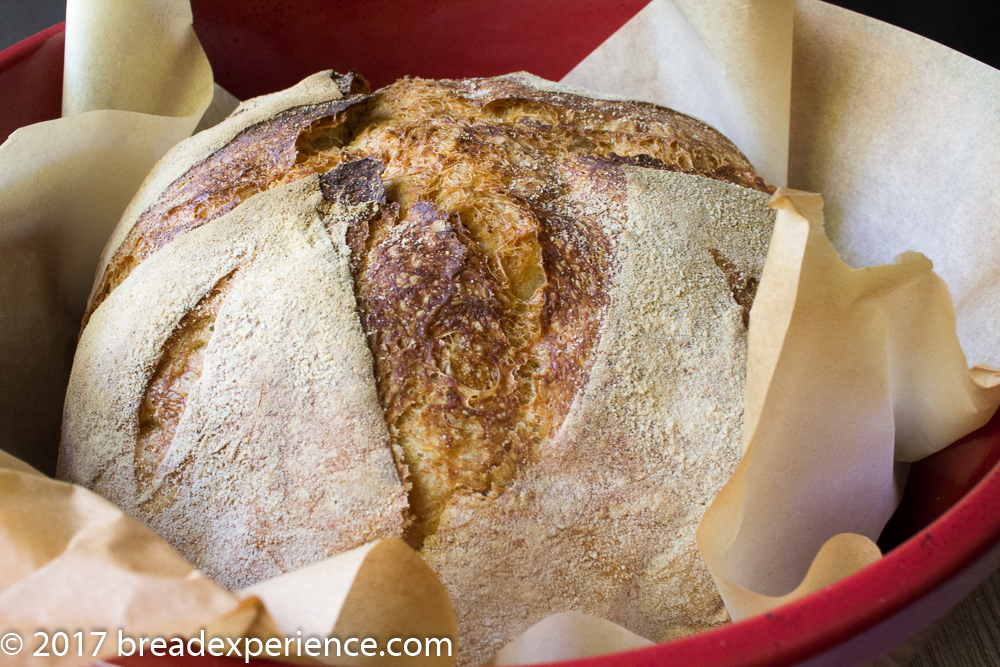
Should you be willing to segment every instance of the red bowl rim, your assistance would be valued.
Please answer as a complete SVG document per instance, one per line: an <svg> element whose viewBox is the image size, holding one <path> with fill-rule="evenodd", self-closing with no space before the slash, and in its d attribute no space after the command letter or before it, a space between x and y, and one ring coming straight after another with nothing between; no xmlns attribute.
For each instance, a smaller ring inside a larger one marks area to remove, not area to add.
<svg viewBox="0 0 1000 667"><path fill-rule="evenodd" d="M65 31L65 20L18 42L0 51L0 72L4 72L16 66L23 60L30 56L47 41L54 36Z"/></svg>
<svg viewBox="0 0 1000 667"><path fill-rule="evenodd" d="M690 665L702 664L717 667L738 667L791 665L821 653L885 620L941 586L964 570L1000 542L1000 466L998 462L979 482L948 510L922 530L862 570L816 592L763 614L701 633L623 653L563 663L586 667L610 664L660 664L667 660ZM0 73L8 71L30 56L48 40L65 30L63 21L0 51ZM1000 437L1000 429L994 429L993 438Z"/></svg>

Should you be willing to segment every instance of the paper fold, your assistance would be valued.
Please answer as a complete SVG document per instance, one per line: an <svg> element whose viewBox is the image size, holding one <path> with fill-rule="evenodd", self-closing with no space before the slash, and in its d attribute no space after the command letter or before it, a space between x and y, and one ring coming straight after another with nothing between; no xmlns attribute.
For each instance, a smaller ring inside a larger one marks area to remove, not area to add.
<svg viewBox="0 0 1000 667"><path fill-rule="evenodd" d="M449 655L394 656L390 655L329 657L316 660L322 664L341 665L378 665L398 663L402 660L413 665L452 665L458 641L457 621L445 591L431 569L418 554L397 538L388 538L365 545L316 564L276 577L241 591L240 596L260 599L279 630L287 637L303 636L348 638L353 637L373 637L385 648L393 638L429 637L450 639L452 649ZM397 641L394 651L402 652L403 644Z"/></svg>
<svg viewBox="0 0 1000 667"><path fill-rule="evenodd" d="M565 612L552 615L532 626L517 638L500 650L488 664L501 665L534 664L585 658L598 655L626 651L652 645L651 641L606 620L577 612Z"/></svg>
<svg viewBox="0 0 1000 667"><path fill-rule="evenodd" d="M906 250L919 251L933 260L937 274L948 284L955 304L959 338L970 361L1000 366L1000 350L995 329L1000 317L1000 189L996 186L1000 165L1000 71L923 37L816 0L798 0L795 6L789 165L791 186L824 194L828 234L847 264L855 267L887 262Z"/></svg>
<svg viewBox="0 0 1000 667"><path fill-rule="evenodd" d="M0 386L0 447L47 472L54 471L62 399L79 325L98 257L109 234L152 165L172 146L191 133L214 97L211 69L192 28L190 5L183 0L163 0L147 3L124 3L111 0L71 0L68 4L64 93L64 118L17 129L0 148L0 301L9 315L0 319L0 364L6 376Z"/></svg>
<svg viewBox="0 0 1000 667"><path fill-rule="evenodd" d="M4 548L0 550L0 626L7 632L17 632L26 641L42 628L51 632L64 628L121 629L134 636L182 636L213 622L219 624L237 609L238 599L199 573L156 535L112 505L84 488L46 478L6 455L0 456L0 530L4 535ZM52 665L84 665L90 661L71 654L50 658ZM84 632L84 656L93 656L99 639ZM117 643L106 641L97 657L117 655ZM17 656L0 655L0 664L22 664ZM229 619L227 625L242 633L246 627ZM255 616L251 614L246 620L248 626Z"/></svg>
<svg viewBox="0 0 1000 667"><path fill-rule="evenodd" d="M115 0L68 0L64 60L63 117L99 110L114 110L169 117L192 117L197 121L212 96L212 72L206 56L192 28L193 17L189 3L175 0L148 0L140 3Z"/></svg>
<svg viewBox="0 0 1000 667"><path fill-rule="evenodd" d="M0 628L29 639L40 629L52 632L66 627L107 631L98 652L98 637L84 632L82 657L76 647L65 656L51 656L46 664L67 666L91 664L93 657L111 658L117 655L119 629L127 639L152 638L300 638L374 638L383 649L393 637L447 639L451 643L429 656L349 655L310 658L305 649L272 658L307 664L381 665L399 663L446 667L454 663L457 644L457 624L448 597L432 571L412 549L398 539L381 540L235 594L212 582L143 525L89 490L45 477L16 459L0 451L0 533L5 547L0 550ZM0 665L22 665L17 656L0 655ZM401 641L394 649L402 653Z"/></svg>
<svg viewBox="0 0 1000 667"><path fill-rule="evenodd" d="M917 253L904 253L895 264L853 270L843 263L824 233L820 195L780 189L770 203L778 212L768 258L751 314L743 457L733 476L706 511L697 535L701 550L734 620L750 616L829 584L882 556L874 542L897 506L902 483L894 478L897 461L911 461L938 450L987 422L1000 402L1000 372L980 367L970 372L958 342L950 296L944 282L932 272L931 262Z"/></svg>

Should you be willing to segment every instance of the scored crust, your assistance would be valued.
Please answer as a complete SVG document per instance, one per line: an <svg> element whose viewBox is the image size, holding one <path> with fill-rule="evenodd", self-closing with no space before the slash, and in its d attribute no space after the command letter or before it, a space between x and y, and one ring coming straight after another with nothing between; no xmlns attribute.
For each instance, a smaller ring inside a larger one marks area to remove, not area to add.
<svg viewBox="0 0 1000 667"><path fill-rule="evenodd" d="M582 97L527 75L450 81L407 79L370 94L359 77L322 73L285 92L244 105L221 126L178 147L149 178L107 248L87 313L67 401L60 474L97 489L158 529L193 562L225 585L241 587L381 535L402 534L438 571L460 615L463 662L484 660L504 641L548 613L570 609L599 614L657 640L720 623L725 613L693 548L693 529L701 508L735 466L741 409L745 327L769 232L765 184L730 141L700 121L648 103ZM659 229L654 218L680 203L656 198L669 191L702 202L703 227ZM92 376L129 358L127 389L111 389ZM652 378L676 387L652 416L635 410L663 390ZM348 347L352 358L314 367L332 344ZM633 356L668 324L683 333ZM336 467L335 484L326 483L305 462ZM684 418L673 439L652 432ZM123 327L145 307L147 325ZM275 275L304 291L296 300ZM745 224L727 229L718 210ZM129 352L126 331L145 341ZM296 231L290 210L311 223ZM210 513L210 519L190 520L192 509ZM242 372L237 361L255 354Z"/></svg>
<svg viewBox="0 0 1000 667"><path fill-rule="evenodd" d="M403 534L406 500L375 389L371 356L356 314L345 220L331 216L314 177L256 196L225 217L182 235L140 264L94 313L79 342L67 392L58 475L92 489L146 523L198 567L228 587L239 588L384 536Z"/></svg>

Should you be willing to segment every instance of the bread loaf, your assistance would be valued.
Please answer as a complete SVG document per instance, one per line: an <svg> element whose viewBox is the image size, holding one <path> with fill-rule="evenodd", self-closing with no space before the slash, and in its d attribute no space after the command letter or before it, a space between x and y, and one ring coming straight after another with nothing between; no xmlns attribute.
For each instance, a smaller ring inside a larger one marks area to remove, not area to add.
<svg viewBox="0 0 1000 667"><path fill-rule="evenodd" d="M372 94L360 77L326 72L281 93L245 102L227 121L177 146L148 177L105 250L81 335L66 401L59 475L97 491L142 520L220 583L237 589L388 535L404 537L438 572L460 616L462 662L483 661L504 642L548 614L572 609L604 616L657 641L719 624L726 614L694 547L693 532L702 511L738 462L747 318L770 232L767 186L730 141L700 121L652 104L587 96L526 75L449 81L405 79Z"/></svg>

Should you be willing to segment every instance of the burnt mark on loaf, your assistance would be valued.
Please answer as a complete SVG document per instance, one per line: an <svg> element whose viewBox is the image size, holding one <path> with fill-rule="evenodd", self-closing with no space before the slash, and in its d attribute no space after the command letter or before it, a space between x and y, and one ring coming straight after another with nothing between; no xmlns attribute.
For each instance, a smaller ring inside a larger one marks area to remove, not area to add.
<svg viewBox="0 0 1000 667"><path fill-rule="evenodd" d="M694 169L684 170L678 165L666 163L664 160L642 153L631 156L622 156L612 152L606 157L610 163L618 165L628 165L662 170L677 171L689 171L694 173Z"/></svg>
<svg viewBox="0 0 1000 667"><path fill-rule="evenodd" d="M354 70L350 70L346 75L331 71L330 76L333 81L342 95L347 96L369 94L371 91L369 82L361 74Z"/></svg>
<svg viewBox="0 0 1000 667"><path fill-rule="evenodd" d="M376 159L366 158L346 163L320 176L320 186L324 197L330 201L339 201L348 206L356 206L366 203L386 204L386 197L381 175L385 169L385 165Z"/></svg>

